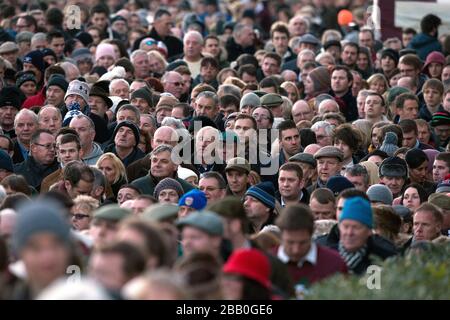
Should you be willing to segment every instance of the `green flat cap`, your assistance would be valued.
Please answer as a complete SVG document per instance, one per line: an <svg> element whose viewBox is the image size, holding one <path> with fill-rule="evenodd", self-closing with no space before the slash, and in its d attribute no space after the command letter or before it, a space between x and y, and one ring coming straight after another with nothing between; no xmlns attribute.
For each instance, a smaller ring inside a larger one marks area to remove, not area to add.
<svg viewBox="0 0 450 320"><path fill-rule="evenodd" d="M428 202L431 203L444 210L450 210L450 196L449 198L446 194L440 193L434 193L428 197Z"/></svg>
<svg viewBox="0 0 450 320"><path fill-rule="evenodd" d="M246 219L246 214L242 202L238 197L232 196L228 196L211 204L207 209L216 213L223 217L228 218Z"/></svg>
<svg viewBox="0 0 450 320"><path fill-rule="evenodd" d="M212 236L223 236L223 226L222 221L219 215L214 212L206 210L196 211L192 213L187 216L180 219L176 222L176 225L181 228L185 226L190 226L199 229Z"/></svg>
<svg viewBox="0 0 450 320"><path fill-rule="evenodd" d="M283 99L282 98L279 94L270 93L261 97L261 105L264 106L271 108L272 107L276 107L282 104L283 103Z"/></svg>
<svg viewBox="0 0 450 320"><path fill-rule="evenodd" d="M94 212L94 214L93 218L96 219L103 219L117 222L120 221L126 217L131 214L131 211L127 209L119 207L119 205L115 204L111 204L109 205L103 206Z"/></svg>
<svg viewBox="0 0 450 320"><path fill-rule="evenodd" d="M176 219L178 215L179 208L177 205L165 203L160 203L162 204L156 204L152 205L145 210L142 216L143 219L148 221L155 222L159 222L170 219Z"/></svg>

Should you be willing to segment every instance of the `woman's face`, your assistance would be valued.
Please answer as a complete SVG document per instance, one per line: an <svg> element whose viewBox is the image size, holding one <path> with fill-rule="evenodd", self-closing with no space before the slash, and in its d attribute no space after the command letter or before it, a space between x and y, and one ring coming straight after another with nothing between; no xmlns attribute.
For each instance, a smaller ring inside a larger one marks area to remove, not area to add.
<svg viewBox="0 0 450 320"><path fill-rule="evenodd" d="M397 86L398 81L401 77L401 74L399 73L395 75L390 79L390 83L389 83L391 87Z"/></svg>
<svg viewBox="0 0 450 320"><path fill-rule="evenodd" d="M72 218L72 225L75 230L80 230L78 231L89 229L91 218L90 212L88 211L86 207L82 206L75 206L71 208Z"/></svg>
<svg viewBox="0 0 450 320"><path fill-rule="evenodd" d="M414 187L410 187L405 190L402 206L403 205L413 211L419 207L421 203L420 202L420 197L418 193L417 189L413 188Z"/></svg>
<svg viewBox="0 0 450 320"><path fill-rule="evenodd" d="M373 146L376 148L379 148L381 144L379 140L380 140L381 132L381 128L374 128L372 131L371 141Z"/></svg>
<svg viewBox="0 0 450 320"><path fill-rule="evenodd" d="M224 297L227 300L240 300L242 296L243 292L243 283L241 279L239 277L231 275L224 275L222 278L222 286Z"/></svg>
<svg viewBox="0 0 450 320"><path fill-rule="evenodd" d="M306 95L312 95L314 92L314 84L310 76L308 75L305 80L304 84L305 88L304 90Z"/></svg>
<svg viewBox="0 0 450 320"><path fill-rule="evenodd" d="M285 87L286 92L288 93L288 97L293 104L298 100L298 97L296 92L294 88L290 85L289 85Z"/></svg>
<svg viewBox="0 0 450 320"><path fill-rule="evenodd" d="M381 95L385 92L386 88L384 82L381 80L376 80L372 82L370 86L370 90L372 90L376 92Z"/></svg>
<svg viewBox="0 0 450 320"><path fill-rule="evenodd" d="M369 63L367 55L364 53L359 53L357 60L357 65L360 70L366 70L368 67Z"/></svg>
<svg viewBox="0 0 450 320"><path fill-rule="evenodd" d="M117 173L114 166L112 161L109 159L105 159L99 164L98 169L102 171L105 176L107 180L110 184L113 184Z"/></svg>

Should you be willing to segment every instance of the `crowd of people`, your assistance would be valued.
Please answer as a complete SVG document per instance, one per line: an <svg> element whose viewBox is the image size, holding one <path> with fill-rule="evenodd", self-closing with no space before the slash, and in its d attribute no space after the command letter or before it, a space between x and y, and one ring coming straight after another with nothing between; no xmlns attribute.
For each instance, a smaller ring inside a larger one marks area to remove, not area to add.
<svg viewBox="0 0 450 320"><path fill-rule="evenodd" d="M141 0L28 1L0 0L0 299L303 299L315 284L337 274L365 275L369 266L379 261L450 243L450 35L438 35L442 20L432 13L422 17L419 29L405 28L399 37L383 39L383 30L373 28L370 0L237 1L229 0Z"/></svg>

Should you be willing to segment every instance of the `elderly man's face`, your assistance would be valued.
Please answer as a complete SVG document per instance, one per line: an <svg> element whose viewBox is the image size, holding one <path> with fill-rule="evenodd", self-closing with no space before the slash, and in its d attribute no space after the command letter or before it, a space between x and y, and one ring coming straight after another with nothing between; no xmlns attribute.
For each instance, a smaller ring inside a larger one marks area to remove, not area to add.
<svg viewBox="0 0 450 320"><path fill-rule="evenodd" d="M366 226L354 220L347 219L340 222L339 225L340 237L340 241L342 245L347 251L354 252L364 246L368 239L371 234L371 230Z"/></svg>

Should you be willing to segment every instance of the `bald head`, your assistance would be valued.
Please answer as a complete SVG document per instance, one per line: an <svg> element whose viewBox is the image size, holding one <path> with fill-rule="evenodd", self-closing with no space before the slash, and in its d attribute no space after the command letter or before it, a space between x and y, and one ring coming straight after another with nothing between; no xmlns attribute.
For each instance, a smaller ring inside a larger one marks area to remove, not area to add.
<svg viewBox="0 0 450 320"><path fill-rule="evenodd" d="M323 115L326 113L332 113L330 112L338 113L339 111L339 106L336 101L330 99L326 99L319 104L319 108L318 111L319 115Z"/></svg>
<svg viewBox="0 0 450 320"><path fill-rule="evenodd" d="M162 126L156 130L153 137L151 144L153 149L162 144L166 144L168 145L175 146L178 142L178 138L179 138L178 134L174 128L167 126Z"/></svg>
<svg viewBox="0 0 450 320"><path fill-rule="evenodd" d="M313 111L306 101L302 100L297 100L299 101L296 101L292 108L292 115L293 119L296 124L302 120L306 120L311 121L314 116L314 112Z"/></svg>
<svg viewBox="0 0 450 320"><path fill-rule="evenodd" d="M320 149L321 149L321 146L317 144L312 144L308 145L304 150L304 153L307 153L313 155Z"/></svg>

